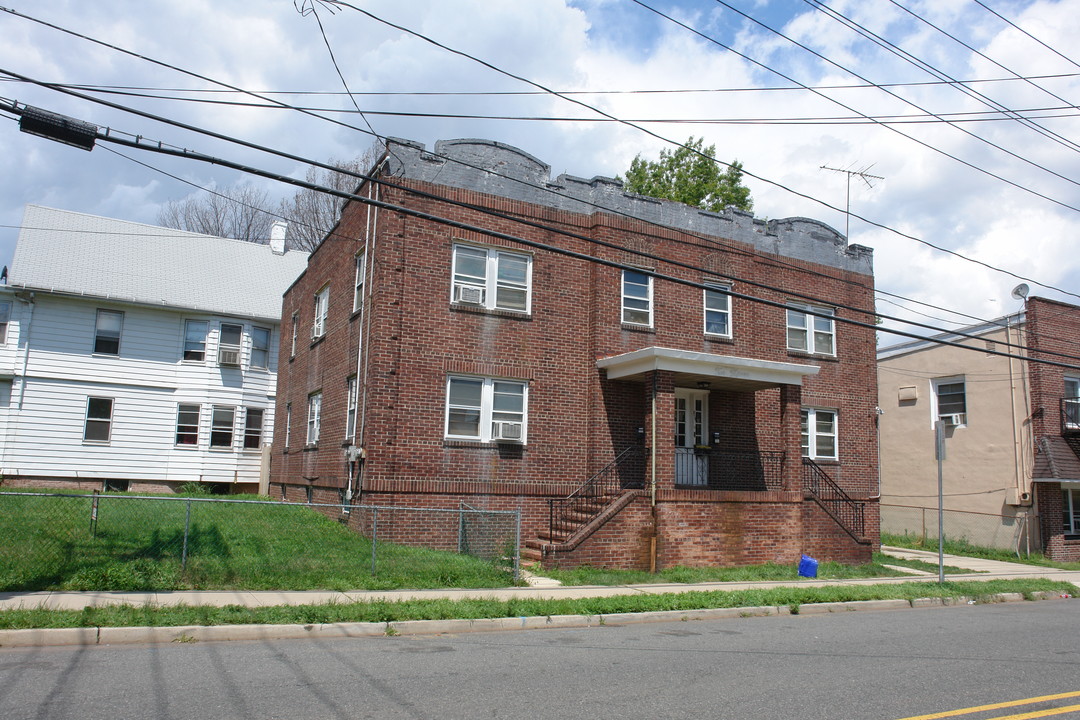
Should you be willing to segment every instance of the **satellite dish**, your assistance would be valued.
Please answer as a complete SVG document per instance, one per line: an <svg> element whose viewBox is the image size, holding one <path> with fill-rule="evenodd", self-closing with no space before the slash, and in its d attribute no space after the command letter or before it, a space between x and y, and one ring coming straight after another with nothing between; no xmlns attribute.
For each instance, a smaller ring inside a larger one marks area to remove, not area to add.
<svg viewBox="0 0 1080 720"><path fill-rule="evenodd" d="M1030 291L1029 285L1025 283L1021 283L1014 288L1011 292L1011 296L1015 299L1020 300L1026 300Z"/></svg>

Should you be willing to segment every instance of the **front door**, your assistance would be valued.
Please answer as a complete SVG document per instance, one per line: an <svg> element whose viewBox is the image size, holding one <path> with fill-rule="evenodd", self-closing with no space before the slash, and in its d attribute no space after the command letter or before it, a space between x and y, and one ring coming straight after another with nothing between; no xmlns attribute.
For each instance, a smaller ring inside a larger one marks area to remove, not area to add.
<svg viewBox="0 0 1080 720"><path fill-rule="evenodd" d="M701 450L708 444L708 392L679 388L675 389L675 481L678 486L704 486L708 484L709 458L708 453Z"/></svg>

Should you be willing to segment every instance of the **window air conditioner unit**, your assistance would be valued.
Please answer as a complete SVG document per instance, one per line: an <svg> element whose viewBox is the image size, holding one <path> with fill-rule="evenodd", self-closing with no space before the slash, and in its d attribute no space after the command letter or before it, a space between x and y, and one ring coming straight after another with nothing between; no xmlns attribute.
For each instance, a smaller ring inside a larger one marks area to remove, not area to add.
<svg viewBox="0 0 1080 720"><path fill-rule="evenodd" d="M492 439L496 441L507 442L521 442L522 436L522 423L518 422L497 421L493 423Z"/></svg>
<svg viewBox="0 0 1080 720"><path fill-rule="evenodd" d="M485 300L485 288L466 285L457 285L455 288L455 301L461 303L482 305Z"/></svg>
<svg viewBox="0 0 1080 720"><path fill-rule="evenodd" d="M956 413L941 416L941 420L948 426L959 426L966 423L966 415L963 413Z"/></svg>
<svg viewBox="0 0 1080 720"><path fill-rule="evenodd" d="M236 347L221 347L219 351L218 361L220 365L238 366L240 363L240 350Z"/></svg>

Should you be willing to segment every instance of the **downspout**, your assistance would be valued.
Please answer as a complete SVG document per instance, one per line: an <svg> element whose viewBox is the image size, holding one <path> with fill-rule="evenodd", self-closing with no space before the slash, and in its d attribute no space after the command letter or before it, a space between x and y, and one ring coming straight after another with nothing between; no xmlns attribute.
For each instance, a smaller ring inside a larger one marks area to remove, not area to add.
<svg viewBox="0 0 1080 720"><path fill-rule="evenodd" d="M25 336L22 375L20 382L18 409L22 411L24 399L30 347L30 340L32 323L35 306L35 292L29 292L29 299L24 299L17 294L15 297L21 302L26 303L29 307L29 315L27 319Z"/></svg>
<svg viewBox="0 0 1080 720"><path fill-rule="evenodd" d="M365 249L365 276L360 323L357 360L357 373L358 383L362 383L362 398L359 409L358 426L355 430L354 442L359 449L359 456L355 465L355 478L350 479L350 487L355 479L357 496L362 494L362 476L366 453L365 447L366 414L368 391L368 355L365 351L370 339L370 314L368 308L372 291L371 286L374 275L376 236L379 208L368 204L365 231L367 239ZM371 199L379 199L378 183L369 183L367 195Z"/></svg>
<svg viewBox="0 0 1080 720"><path fill-rule="evenodd" d="M653 530L650 542L650 573L656 573L657 551L658 519L656 514L657 482L657 402L656 397L658 384L657 371L654 370L652 376L651 411L651 424L650 481L650 496L653 524Z"/></svg>

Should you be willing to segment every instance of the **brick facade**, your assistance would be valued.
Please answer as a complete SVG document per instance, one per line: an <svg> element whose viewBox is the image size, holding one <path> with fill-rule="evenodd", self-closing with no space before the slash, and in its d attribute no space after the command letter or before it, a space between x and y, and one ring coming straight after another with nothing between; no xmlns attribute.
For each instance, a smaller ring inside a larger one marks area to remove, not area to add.
<svg viewBox="0 0 1080 720"><path fill-rule="evenodd" d="M556 558L560 563L639 567L796 561L804 550L828 560L868 561L877 537L876 523L858 544L802 494L799 407L825 408L836 412L838 459L820 464L849 495L871 506L876 490L874 330L836 322L834 356L787 350L785 304L808 294L841 317L872 324L871 314L846 308L873 308L873 283L868 250L849 245L827 226L800 218L764 223L737 211L715 216L670 203L624 195L613 181L561 177L551 183L546 166L512 148L482 141L456 141L429 153L411 144L391 145L378 183L365 183L357 194L508 236L499 237L353 201L284 298L271 490L291 500L352 497L352 503L451 508L461 501L482 509L522 510L523 539L537 536L548 524L548 499L567 497L626 448L643 443L648 453L643 489L615 515ZM737 491L677 487L673 440L676 395L686 389L707 394L708 453L783 454L781 489ZM447 399L449 377L504 379L527 384L526 441L520 444L447 438ZM530 311L512 312L452 301L454 244L511 251L531 258ZM703 333L703 288L654 278L651 328L621 322L622 272L627 265L693 283L722 279L733 291L780 303L779 308L732 296L730 339ZM597 361L660 348L658 366L612 379ZM316 294L330 289L324 335L312 340ZM321 392L318 443L306 444L310 397ZM357 377L356 438L346 439L349 377ZM501 177L456 170L447 156L498 168ZM354 310L357 257L363 251L366 265L362 307ZM633 217L598 210L580 199L585 196L621 204ZM690 353L703 369L690 372L663 353ZM350 464L342 444L362 447L364 459Z"/></svg>

